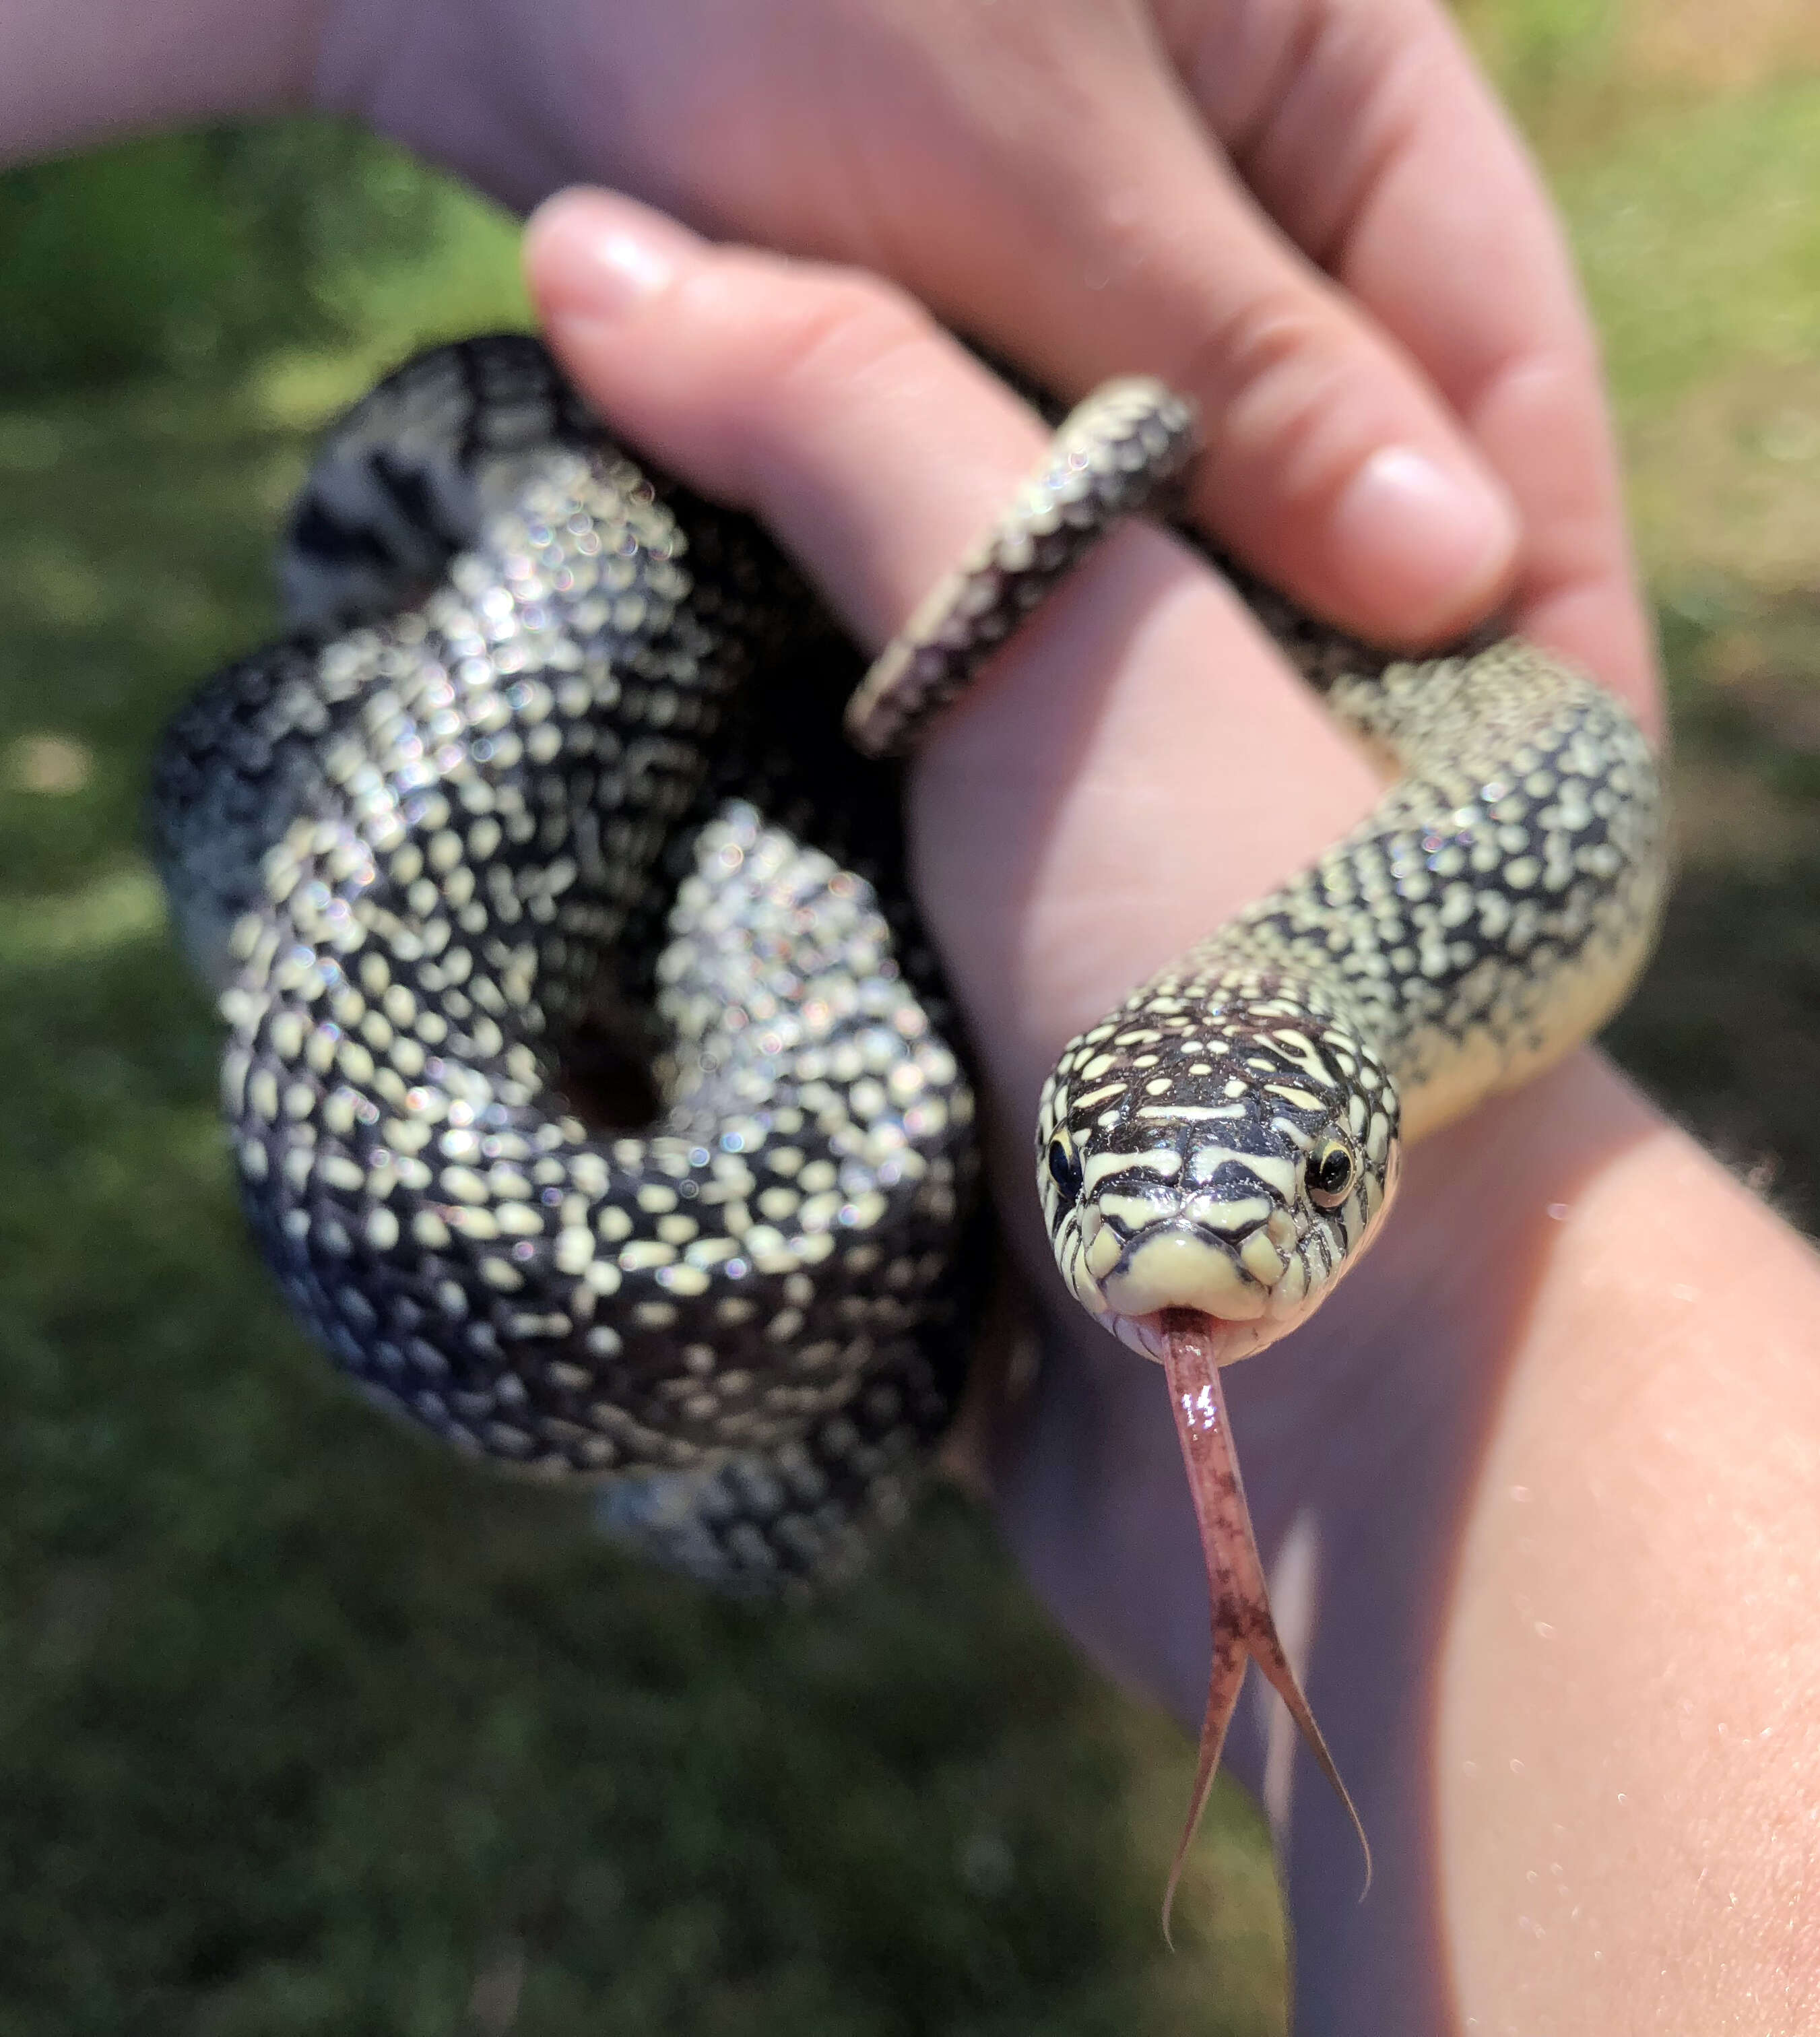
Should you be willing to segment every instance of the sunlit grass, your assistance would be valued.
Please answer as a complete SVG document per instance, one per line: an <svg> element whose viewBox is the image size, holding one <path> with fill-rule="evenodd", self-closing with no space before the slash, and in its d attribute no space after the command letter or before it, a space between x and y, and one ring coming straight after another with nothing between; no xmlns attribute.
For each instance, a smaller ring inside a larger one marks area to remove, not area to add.
<svg viewBox="0 0 1820 2037"><path fill-rule="evenodd" d="M1615 388L1627 420L1683 394L1697 381L1750 361L1781 365L1820 356L1820 75L1787 81L1691 110L1661 115L1626 130L1607 156L1569 172L1560 189L1594 301Z"/></svg>
<svg viewBox="0 0 1820 2037"><path fill-rule="evenodd" d="M44 898L0 898L0 950L11 967L24 969L100 954L160 932L166 920L162 890L150 871L143 863L134 861L75 891Z"/></svg>

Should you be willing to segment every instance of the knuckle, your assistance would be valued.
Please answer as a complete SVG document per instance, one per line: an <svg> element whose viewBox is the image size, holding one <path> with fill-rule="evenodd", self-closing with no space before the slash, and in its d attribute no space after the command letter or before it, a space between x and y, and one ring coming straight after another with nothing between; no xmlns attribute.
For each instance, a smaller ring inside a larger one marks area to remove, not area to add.
<svg viewBox="0 0 1820 2037"><path fill-rule="evenodd" d="M775 330L765 364L765 378L774 397L788 410L799 401L825 403L831 387L865 381L904 354L931 343L936 334L933 319L904 290L889 282L845 269L828 268L805 274L787 317Z"/></svg>
<svg viewBox="0 0 1820 2037"><path fill-rule="evenodd" d="M1184 369L1189 387L1204 392L1210 449L1218 465L1248 467L1267 460L1276 487L1291 496L1313 493L1327 486L1358 451L1359 440L1350 395L1370 365L1361 361L1335 318L1311 293L1286 290L1259 293L1238 307L1194 352Z"/></svg>

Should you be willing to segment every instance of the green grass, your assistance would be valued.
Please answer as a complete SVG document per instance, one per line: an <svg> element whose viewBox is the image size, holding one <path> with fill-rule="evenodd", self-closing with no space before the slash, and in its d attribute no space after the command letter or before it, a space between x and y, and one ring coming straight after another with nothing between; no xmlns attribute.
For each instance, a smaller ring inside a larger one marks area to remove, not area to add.
<svg viewBox="0 0 1820 2037"><path fill-rule="evenodd" d="M618 1559L567 1501L478 1476L355 1404L292 1329L245 1245L213 1121L212 1018L170 950L137 839L142 780L157 728L202 673L270 626L264 554L314 422L410 344L519 312L509 229L465 198L395 190L385 202L421 220L422 246L312 272L315 343L153 350L157 370L0 408L0 1067L6 1070L0 1201L0 2028L36 2033L568 2032L674 2029L744 2037L1280 2031L1284 2016L1282 1934L1260 1827L1235 1794L1223 1795L1165 1954L1154 1907L1190 1765L1179 1733L1100 1686L1046 1627L970 1505L938 1492L861 1586L821 1607L772 1617L721 1605ZM1811 1223L1820 1209L1820 85L1788 78L1707 98L1631 78L1624 10L1553 0L1484 0L1474 15L1550 151L1607 338L1680 724L1682 884L1660 960L1614 1040L1697 1129ZM226 244L236 264L273 259L256 240Z"/></svg>
<svg viewBox="0 0 1820 2037"><path fill-rule="evenodd" d="M1627 418L1644 414L1741 361L1813 362L1820 350L1820 76L1790 80L1691 109L1678 108L1640 120L1598 157L1575 166L1560 182L1606 347L1607 364Z"/></svg>
<svg viewBox="0 0 1820 2037"><path fill-rule="evenodd" d="M432 178L392 146L339 123L293 119L138 140L70 160L0 173L0 387L45 392L148 372L212 386L281 343L346 350L350 342L434 337L523 313L509 224L469 195Z"/></svg>

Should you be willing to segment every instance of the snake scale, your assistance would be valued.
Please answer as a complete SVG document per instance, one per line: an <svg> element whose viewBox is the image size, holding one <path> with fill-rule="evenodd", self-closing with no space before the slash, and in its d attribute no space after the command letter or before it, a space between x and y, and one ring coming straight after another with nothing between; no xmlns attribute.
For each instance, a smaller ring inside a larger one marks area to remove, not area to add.
<svg viewBox="0 0 1820 2037"><path fill-rule="evenodd" d="M1074 414L1015 505L866 677L794 573L753 525L632 464L529 338L498 335L439 349L399 368L330 429L293 514L281 563L293 633L212 678L168 731L153 777L154 845L187 950L221 997L225 1109L259 1246L313 1334L367 1391L466 1449L540 1474L597 1480L606 1525L661 1559L734 1589L762 1589L849 1568L875 1523L893 1514L956 1405L983 1258L971 1094L950 1004L908 901L893 769L857 753L902 750L1100 531L1184 464L1192 418L1157 384L1115 384ZM1079 1302L1167 1372L1214 1593L1214 1656L1191 1832L1248 1658L1258 1660L1339 1785L1274 1627L1221 1400L1218 1370L1303 1321L1368 1243L1394 1196L1402 1144L1556 1059L1616 1007L1648 951L1665 887L1661 798L1648 743L1604 690L1514 639L1415 664L1368 652L1245 581L1242 591L1341 720L1401 770L1373 814L1314 865L1218 930L1065 1049L1042 1098L1036 1177L1060 1274ZM648 1095L601 1074L629 1059L650 1069Z"/></svg>

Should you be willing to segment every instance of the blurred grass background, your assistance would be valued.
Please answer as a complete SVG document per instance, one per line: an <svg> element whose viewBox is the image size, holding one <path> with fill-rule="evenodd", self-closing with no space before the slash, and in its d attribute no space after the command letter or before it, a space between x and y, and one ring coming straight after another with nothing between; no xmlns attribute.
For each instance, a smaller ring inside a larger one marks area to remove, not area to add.
<svg viewBox="0 0 1820 2037"><path fill-rule="evenodd" d="M299 123L146 142L0 179L0 2029L33 2033L567 2032L678 2029L757 2037L1281 2031L1282 1933L1260 1825L1235 1791L1222 1795L1166 1956L1154 1920L1190 1763L1176 1729L1100 1687L1048 1629L971 1507L938 1492L863 1588L828 1606L771 1617L719 1605L622 1563L590 1536L572 1502L488 1483L353 1404L290 1327L244 1246L213 1120L210 1014L170 952L137 837L142 781L157 728L202 674L270 629L269 535L322 418L413 344L523 315L509 225L379 146L328 127ZM1681 886L1660 960L1611 1044L1700 1133L1811 1228L1820 1214L1820 28L1809 0L1463 0L1463 17L1537 144L1571 225L1608 346L1638 528L1678 709Z"/></svg>

